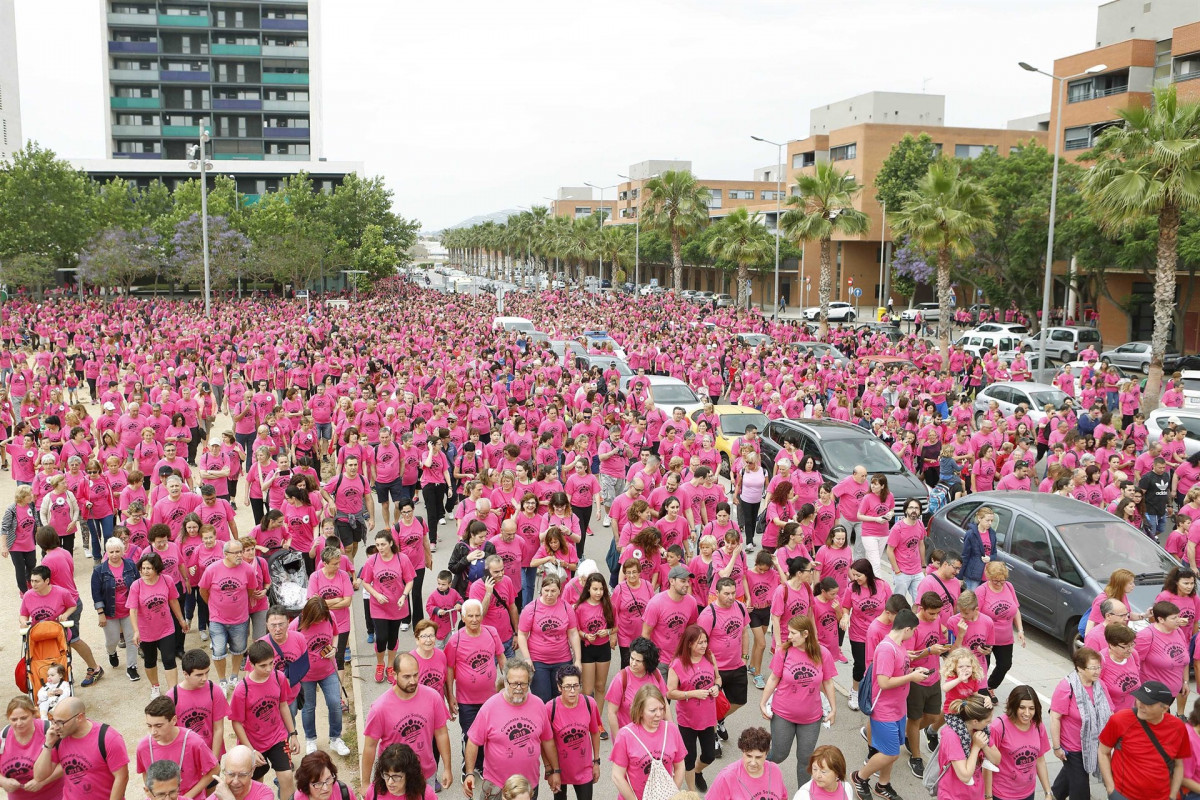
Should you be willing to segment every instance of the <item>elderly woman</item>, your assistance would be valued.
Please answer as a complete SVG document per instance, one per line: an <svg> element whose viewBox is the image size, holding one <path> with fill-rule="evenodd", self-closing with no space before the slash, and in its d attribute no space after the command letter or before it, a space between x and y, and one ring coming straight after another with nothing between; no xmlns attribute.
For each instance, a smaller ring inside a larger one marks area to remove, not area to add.
<svg viewBox="0 0 1200 800"><path fill-rule="evenodd" d="M94 567L91 579L91 589L93 604L98 614L100 626L105 632L105 643L110 665L115 668L119 665L117 652L119 640L124 639L126 652L126 671L130 681L140 680L137 668L138 647L135 640L135 629L127 602L129 589L139 578L138 565L132 560L125 557L125 545L120 538L108 538L105 544L106 559Z"/></svg>
<svg viewBox="0 0 1200 800"><path fill-rule="evenodd" d="M37 562L34 536L38 523L37 512L34 503L32 489L27 485L18 485L14 495L14 502L6 509L0 522L0 557L12 559L19 593L23 594L28 588L30 572Z"/></svg>
<svg viewBox="0 0 1200 800"><path fill-rule="evenodd" d="M1099 777L1098 752L1099 736L1112 713L1105 688L1099 679L1102 661L1099 653L1085 646L1074 653L1072 659L1075 669L1059 682L1052 696L1050 708L1050 737L1053 754L1064 764L1052 786L1054 796L1060 800L1088 800L1090 796L1090 777Z"/></svg>
<svg viewBox="0 0 1200 800"><path fill-rule="evenodd" d="M558 695L555 678L558 668L571 664L578 668L581 664L581 645L575 609L561 599L561 580L556 574L543 575L540 596L522 610L518 623L517 644L521 657L533 664L532 693L547 703Z"/></svg>
<svg viewBox="0 0 1200 800"><path fill-rule="evenodd" d="M80 510L74 494L68 490L66 476L61 474L48 477L46 481L49 490L44 497L40 505L41 519L44 524L54 528L61 538L63 548L69 553L73 553L75 540L80 524Z"/></svg>

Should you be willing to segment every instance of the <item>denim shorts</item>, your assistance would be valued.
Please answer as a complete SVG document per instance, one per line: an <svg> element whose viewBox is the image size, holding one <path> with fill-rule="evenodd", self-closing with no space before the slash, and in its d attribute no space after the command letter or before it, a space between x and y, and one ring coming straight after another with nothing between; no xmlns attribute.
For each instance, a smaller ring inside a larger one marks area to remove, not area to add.
<svg viewBox="0 0 1200 800"><path fill-rule="evenodd" d="M234 624L219 623L210 619L209 624L209 633L213 657L217 659L225 658L228 645L228 653L237 656L245 655L247 649L250 624L249 620Z"/></svg>

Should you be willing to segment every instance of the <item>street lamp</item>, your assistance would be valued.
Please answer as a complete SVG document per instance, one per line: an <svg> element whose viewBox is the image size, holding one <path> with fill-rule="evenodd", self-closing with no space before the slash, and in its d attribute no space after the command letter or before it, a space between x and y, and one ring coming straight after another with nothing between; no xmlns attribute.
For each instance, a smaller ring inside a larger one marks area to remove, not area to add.
<svg viewBox="0 0 1200 800"><path fill-rule="evenodd" d="M199 169L201 178L202 254L204 275L204 300L206 317L211 317L211 285L207 205L207 171L213 168L212 162L208 160L205 151L205 145L210 141L210 135L207 129L202 128L199 137L199 144L190 146L190 155L189 168L194 170Z"/></svg>
<svg viewBox="0 0 1200 800"><path fill-rule="evenodd" d="M599 186L588 182L584 182L586 186L600 190L600 204L598 209L600 217L599 230L603 230L604 219L603 214L604 192L608 189L613 188L617 188L619 184L608 186ZM598 258L599 266L599 273L597 283L597 290L602 289L603 275L603 251L600 249Z"/></svg>
<svg viewBox="0 0 1200 800"><path fill-rule="evenodd" d="M1043 375L1046 367L1048 333L1053 286L1052 273L1052 264L1055 230L1057 193L1059 166L1059 149L1062 137L1062 116L1066 82L1073 79L1104 71L1108 67L1103 64L1096 65L1079 74L1061 77L1041 70L1025 62L1018 62L1019 66L1026 71L1038 73L1058 82L1058 94L1056 106L1056 122L1054 136L1052 181L1050 203L1048 233L1043 290L1042 318L1039 334L1040 338L1038 364L1039 373Z"/></svg>
<svg viewBox="0 0 1200 800"><path fill-rule="evenodd" d="M775 142L758 136L750 135L753 140L775 146L777 147L777 168L776 172L777 182L776 198L777 202L775 225L775 253L774 276L774 319L778 319L780 304L780 255L781 199L782 165L782 154L785 143Z"/></svg>
<svg viewBox="0 0 1200 800"><path fill-rule="evenodd" d="M634 290L635 296L640 287L640 203L636 203L634 208L635 210L635 273ZM618 174L619 178L631 183L633 179L626 175L622 174ZM656 178L660 175L656 173L647 177L647 180Z"/></svg>
<svg viewBox="0 0 1200 800"><path fill-rule="evenodd" d="M364 270L341 270L341 272L347 275L349 280L353 282L354 293L353 295L356 300L357 298L357 275L368 274L368 271Z"/></svg>

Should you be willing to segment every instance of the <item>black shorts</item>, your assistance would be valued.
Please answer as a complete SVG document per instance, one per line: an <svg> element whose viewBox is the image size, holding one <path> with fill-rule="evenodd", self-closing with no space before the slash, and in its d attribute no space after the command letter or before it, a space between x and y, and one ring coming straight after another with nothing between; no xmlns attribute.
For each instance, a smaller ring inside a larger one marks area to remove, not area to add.
<svg viewBox="0 0 1200 800"><path fill-rule="evenodd" d="M335 532L344 547L347 547L354 543L364 541L366 529L365 523L357 520L351 521L338 518L335 521Z"/></svg>
<svg viewBox="0 0 1200 800"><path fill-rule="evenodd" d="M606 642L602 644L583 644L581 648L581 663L607 663L611 661L612 657L612 650Z"/></svg>
<svg viewBox="0 0 1200 800"><path fill-rule="evenodd" d="M942 694L940 683L936 682L929 687L915 682L910 684L907 699L907 711L906 715L908 719L917 719L927 715L931 716L941 713L942 703Z"/></svg>
<svg viewBox="0 0 1200 800"><path fill-rule="evenodd" d="M375 488L377 501L381 503L387 503L389 499L393 502L398 502L403 498L402 489L402 482L399 476L394 480L387 483L376 483Z"/></svg>
<svg viewBox="0 0 1200 800"><path fill-rule="evenodd" d="M277 773L292 771L292 762L286 749L287 739L277 743L261 753L266 763L254 769L254 780L259 780L272 769Z"/></svg>
<svg viewBox="0 0 1200 800"><path fill-rule="evenodd" d="M722 682L722 689L731 705L745 705L747 700L748 674L744 666L730 670L721 670L720 675Z"/></svg>
<svg viewBox="0 0 1200 800"><path fill-rule="evenodd" d="M749 616L749 628L764 628L769 626L771 614L769 605L768 607L751 609Z"/></svg>

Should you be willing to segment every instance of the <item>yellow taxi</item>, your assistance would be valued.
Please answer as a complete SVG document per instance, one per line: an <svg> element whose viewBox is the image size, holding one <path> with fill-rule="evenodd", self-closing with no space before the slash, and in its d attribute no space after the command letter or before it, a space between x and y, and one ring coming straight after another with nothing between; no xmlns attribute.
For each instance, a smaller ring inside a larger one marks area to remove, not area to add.
<svg viewBox="0 0 1200 800"><path fill-rule="evenodd" d="M717 417L714 446L721 454L721 464L718 472L722 477L729 478L732 455L731 450L734 441L743 435L748 426L753 425L761 436L769 419L765 414L751 407L736 405L715 405L709 413ZM697 430L697 421L707 413L704 407L689 414L689 420L692 430Z"/></svg>

